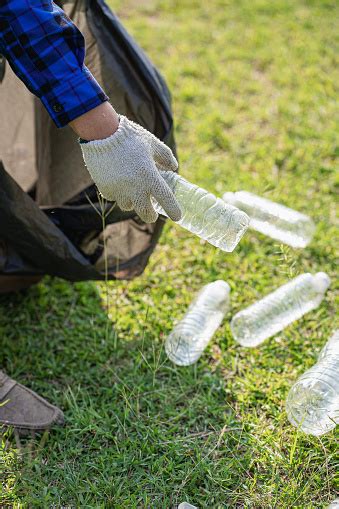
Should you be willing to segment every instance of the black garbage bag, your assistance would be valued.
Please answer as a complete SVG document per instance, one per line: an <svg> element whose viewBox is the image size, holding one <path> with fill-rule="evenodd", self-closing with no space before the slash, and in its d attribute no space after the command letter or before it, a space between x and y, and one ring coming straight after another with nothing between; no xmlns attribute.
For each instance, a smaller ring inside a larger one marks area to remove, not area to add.
<svg viewBox="0 0 339 509"><path fill-rule="evenodd" d="M74 281L105 278L105 257L107 258L109 278L130 279L142 273L159 238L164 222L163 217L153 224L145 224L132 212L123 212L114 204L100 200L84 164L76 136L70 128L57 129L38 99L31 95L9 67L2 61L1 70L0 101L1 121L0 130L0 275L31 275L48 274ZM75 22L85 36L86 44L86 64L109 97L117 110L143 126L165 142L175 152L170 95L164 80L118 19L102 0L61 0L57 2ZM102 222L102 212L106 218Z"/></svg>

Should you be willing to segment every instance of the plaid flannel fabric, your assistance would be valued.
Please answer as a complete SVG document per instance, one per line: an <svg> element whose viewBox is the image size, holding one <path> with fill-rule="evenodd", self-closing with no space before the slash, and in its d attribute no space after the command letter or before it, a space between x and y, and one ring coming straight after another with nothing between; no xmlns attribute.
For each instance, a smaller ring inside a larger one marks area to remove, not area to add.
<svg viewBox="0 0 339 509"><path fill-rule="evenodd" d="M62 127L72 120L92 109L108 99L102 89L84 64L85 46L83 36L64 11L50 0L0 0L0 52L5 56L15 73L25 84L32 93L39 97L57 126Z"/></svg>

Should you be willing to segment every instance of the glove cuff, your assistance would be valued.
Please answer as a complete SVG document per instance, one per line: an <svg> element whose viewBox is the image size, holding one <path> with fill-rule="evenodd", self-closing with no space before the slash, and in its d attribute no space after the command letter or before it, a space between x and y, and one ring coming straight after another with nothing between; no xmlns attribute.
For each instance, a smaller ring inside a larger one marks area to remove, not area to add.
<svg viewBox="0 0 339 509"><path fill-rule="evenodd" d="M114 149L124 144L126 140L131 134L131 130L130 121L124 115L119 115L119 124L118 128L112 135L107 138L96 140L89 141L85 143L80 143L82 151L85 156L89 154L95 154L99 155L105 153L109 150Z"/></svg>

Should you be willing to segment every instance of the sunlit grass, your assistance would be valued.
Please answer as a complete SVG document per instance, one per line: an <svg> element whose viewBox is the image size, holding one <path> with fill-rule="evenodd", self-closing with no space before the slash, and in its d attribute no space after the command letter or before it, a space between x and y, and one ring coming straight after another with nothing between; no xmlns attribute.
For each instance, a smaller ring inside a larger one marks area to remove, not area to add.
<svg viewBox="0 0 339 509"><path fill-rule="evenodd" d="M201 508L325 508L335 496L338 485L337 431L320 438L304 436L289 424L283 407L288 390L299 375L314 363L320 349L335 327L335 261L336 247L334 170L337 139L335 48L336 18L335 2L328 0L179 1L144 0L111 1L130 31L166 77L172 92L181 173L187 178L219 195L226 191L249 190L311 215L318 226L314 240L306 250L294 250L249 231L233 254L222 253L170 222L143 276L131 282L108 283L110 329L107 334L106 285L46 280L24 296L2 298L0 311L1 363L8 373L65 409L67 427L52 432L42 450L30 460L3 452L3 468L8 471L2 497L7 503L19 502L30 507L61 507L172 508L185 499ZM321 307L254 350L237 346L230 335L229 318L236 312L303 271L327 271L334 281ZM194 293L205 283L224 278L231 286L231 310L198 364L188 368L177 368L166 360L163 344L175 321L181 318Z"/></svg>

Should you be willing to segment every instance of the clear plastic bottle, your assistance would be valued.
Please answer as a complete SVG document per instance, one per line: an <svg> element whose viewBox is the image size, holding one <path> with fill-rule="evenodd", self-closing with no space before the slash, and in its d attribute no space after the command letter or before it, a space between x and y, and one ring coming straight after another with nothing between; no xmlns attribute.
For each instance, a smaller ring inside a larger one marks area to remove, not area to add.
<svg viewBox="0 0 339 509"><path fill-rule="evenodd" d="M179 504L178 509L199 509L195 506L191 505L192 504L185 502L183 502Z"/></svg>
<svg viewBox="0 0 339 509"><path fill-rule="evenodd" d="M317 363L303 374L292 387L288 395L286 403L286 409L289 420L293 425L297 426L306 433L319 436L333 429L339 422L339 329L333 335L320 353Z"/></svg>
<svg viewBox="0 0 339 509"><path fill-rule="evenodd" d="M329 505L327 509L339 509L339 498L336 499Z"/></svg>
<svg viewBox="0 0 339 509"><path fill-rule="evenodd" d="M215 332L221 323L229 307L229 300L230 286L224 281L218 280L204 286L190 305L182 320L177 324L167 338L165 345L166 352L171 361L178 365L185 366L191 365L197 361L201 355Z"/></svg>
<svg viewBox="0 0 339 509"><path fill-rule="evenodd" d="M339 355L339 330L336 330L328 341L320 352L318 357L318 361L322 360L325 356L332 355ZM339 367L338 369L338 377L339 375Z"/></svg>
<svg viewBox="0 0 339 509"><path fill-rule="evenodd" d="M223 195L223 198L226 202L235 206L247 213L250 218L250 227L255 230L291 246L297 248L304 248L311 240L315 230L315 226L312 220L307 216L287 207L256 195L245 191L228 192Z"/></svg>
<svg viewBox="0 0 339 509"><path fill-rule="evenodd" d="M234 250L249 225L249 218L244 212L231 205L226 204L223 200L187 181L175 173L162 171L161 174L175 195L178 201L182 211L182 218L178 223L179 225L224 251L230 252ZM167 215L163 209L153 200L154 205L157 211L163 215Z"/></svg>
<svg viewBox="0 0 339 509"><path fill-rule="evenodd" d="M231 330L234 337L241 345L245 346L254 347L260 344L261 342L282 330L291 323L319 306L330 283L330 279L328 275L322 272L313 275L309 273L300 275L254 304L236 314L232 319L231 324Z"/></svg>

